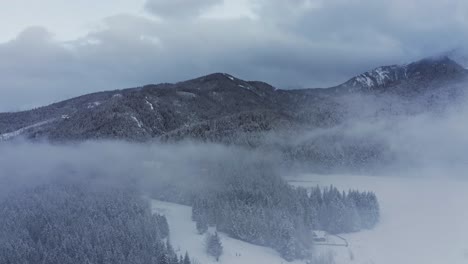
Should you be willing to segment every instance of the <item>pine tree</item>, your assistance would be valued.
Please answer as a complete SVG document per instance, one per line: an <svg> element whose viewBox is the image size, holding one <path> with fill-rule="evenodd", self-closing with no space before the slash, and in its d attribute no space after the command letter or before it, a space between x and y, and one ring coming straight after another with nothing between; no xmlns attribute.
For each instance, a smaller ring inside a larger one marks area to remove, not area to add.
<svg viewBox="0 0 468 264"><path fill-rule="evenodd" d="M161 235L165 238L169 236L169 226L166 217L163 215L157 217L158 221L159 230Z"/></svg>
<svg viewBox="0 0 468 264"><path fill-rule="evenodd" d="M170 261L168 255L166 253L162 253L159 258L158 260L158 264L170 264Z"/></svg>
<svg viewBox="0 0 468 264"><path fill-rule="evenodd" d="M204 217L200 217L198 221L196 223L196 228L199 234L204 234L208 229L208 225L205 219L207 219Z"/></svg>
<svg viewBox="0 0 468 264"><path fill-rule="evenodd" d="M186 252L184 258L183 257L183 262L180 263L187 264L191 264L190 258L189 257L188 252Z"/></svg>
<svg viewBox="0 0 468 264"><path fill-rule="evenodd" d="M281 241L282 243L280 251L281 255L285 260L290 261L294 260L297 257L296 252L295 240L294 239L290 234L287 235L289 236L285 239Z"/></svg>
<svg viewBox="0 0 468 264"><path fill-rule="evenodd" d="M355 232L360 230L362 226L361 219L354 201L350 196L349 194L348 194L345 199L345 225L343 228L343 232Z"/></svg>
<svg viewBox="0 0 468 264"><path fill-rule="evenodd" d="M208 234L206 244L207 249L207 253L212 256L215 257L216 261L219 261L219 257L222 255L223 251L222 242L221 244L220 238L217 232L216 231L214 235L210 234Z"/></svg>

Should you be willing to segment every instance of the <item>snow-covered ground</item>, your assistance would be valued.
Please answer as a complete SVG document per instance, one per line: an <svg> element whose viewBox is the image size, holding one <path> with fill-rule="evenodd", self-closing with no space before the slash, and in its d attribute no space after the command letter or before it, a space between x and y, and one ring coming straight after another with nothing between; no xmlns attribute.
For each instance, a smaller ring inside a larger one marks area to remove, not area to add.
<svg viewBox="0 0 468 264"><path fill-rule="evenodd" d="M201 264L219 263L226 264L274 264L289 263L280 257L278 253L272 249L253 245L239 240L233 239L220 232L221 241L223 245L223 254L217 263L214 258L208 256L205 252L205 236L197 234L195 222L191 221L191 207L170 203L153 200L152 203L153 212L165 215L169 223L170 233L170 240L174 248L179 255L188 251L191 258ZM303 262L288 262L297 264Z"/></svg>
<svg viewBox="0 0 468 264"><path fill-rule="evenodd" d="M44 121L28 126L24 127L12 132L1 134L0 135L0 142L2 141L6 141L19 136L27 130L33 128L45 125L54 121L56 119L51 119ZM62 117L62 118L66 119L63 117Z"/></svg>
<svg viewBox="0 0 468 264"><path fill-rule="evenodd" d="M332 184L343 190L351 189L368 190L376 192L381 206L381 221L375 229L342 235L349 242L349 247L316 246L318 253L326 255L331 250L335 258L336 264L346 264L350 263L363 264L439 264L443 263L458 264L468 264L468 181L457 180L448 178L441 179L357 176L347 175L316 175L308 174L289 179L292 185L306 187L319 185L326 186ZM157 201L153 201L153 210L167 216L170 225L171 241L175 249L182 253L189 252L193 258L202 263L216 263L213 258L206 255L204 249L204 236L198 235L195 227L195 223L191 221L191 207ZM221 234L224 251L219 263L225 264L238 263L246 264L255 263L287 263L272 249L257 246L227 237L225 234ZM304 263L298 260L292 263Z"/></svg>
<svg viewBox="0 0 468 264"><path fill-rule="evenodd" d="M349 248L334 248L337 264L349 263L370 264L439 264L444 263L457 264L468 263L468 181L458 180L446 177L437 179L433 178L374 177L364 176L338 175L302 175L289 180L292 184L298 186L334 185L341 189L351 189L370 190L376 192L381 206L381 221L378 226L371 230L342 235L349 243ZM353 260L349 259L353 256Z"/></svg>

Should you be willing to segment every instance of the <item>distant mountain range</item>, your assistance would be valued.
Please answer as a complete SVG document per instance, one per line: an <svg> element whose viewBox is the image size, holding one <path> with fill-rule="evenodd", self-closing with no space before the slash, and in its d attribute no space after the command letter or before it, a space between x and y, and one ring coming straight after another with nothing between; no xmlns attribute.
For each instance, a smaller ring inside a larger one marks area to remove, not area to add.
<svg viewBox="0 0 468 264"><path fill-rule="evenodd" d="M357 76L338 86L324 89L281 90L263 82L242 80L228 74L217 73L182 82L172 84L166 83L121 90L108 91L89 94L28 111L9 113L0 113L0 140L9 140L19 137L35 140L44 139L55 141L77 141L95 139L116 139L142 142L154 140L174 140L191 139L240 145L257 146L262 144L260 138L272 132L281 132L287 134L294 131L333 127L353 119L377 119L390 115L411 114L436 110L461 97L465 90L464 85L468 79L468 70L449 58L444 56L436 58L428 58L406 65L383 66Z"/></svg>

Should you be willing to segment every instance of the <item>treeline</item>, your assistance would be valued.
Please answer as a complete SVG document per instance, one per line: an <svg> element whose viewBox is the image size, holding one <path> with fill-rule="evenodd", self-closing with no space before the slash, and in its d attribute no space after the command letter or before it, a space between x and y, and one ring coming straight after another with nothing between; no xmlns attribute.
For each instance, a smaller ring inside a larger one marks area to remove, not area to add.
<svg viewBox="0 0 468 264"><path fill-rule="evenodd" d="M256 175L245 174L238 177L231 183L226 185L225 189L198 195L192 204L192 219L197 222L197 226L216 226L217 230L228 233L231 237L259 245L271 247L278 251L286 260L292 260L296 258L304 258L309 256L312 242L311 229L305 218L306 214L305 208L299 201L306 198L278 178L272 178L268 175Z"/></svg>
<svg viewBox="0 0 468 264"><path fill-rule="evenodd" d="M188 253L183 257L176 254L169 242L169 232L167 220L164 216L152 214L148 203L131 190L124 190L117 188L94 188L86 185L76 184L52 183L17 192L0 201L0 264L88 264L92 263L99 264L190 264Z"/></svg>
<svg viewBox="0 0 468 264"><path fill-rule="evenodd" d="M192 209L192 217L202 233L205 226L216 226L218 230L226 233L235 238L257 244L274 248L287 260L309 257L311 252L309 252L312 242L312 230L323 230L333 233L342 233L358 231L365 228L371 228L376 224L379 218L379 206L375 194L368 192L351 191L347 193L341 193L334 186L323 190L317 187L309 194L305 189L294 189L279 182L270 182L266 177L264 183L254 184L247 180L237 185L229 185L226 191L201 195L194 201Z"/></svg>
<svg viewBox="0 0 468 264"><path fill-rule="evenodd" d="M312 225L315 230L324 230L333 234L355 232L360 230L373 228L379 220L380 214L380 207L376 195L372 192L360 192L355 190L351 190L347 192L341 192L335 187L331 186L322 190L319 186L310 189L309 199L305 206L308 206L312 217Z"/></svg>
<svg viewBox="0 0 468 264"><path fill-rule="evenodd" d="M202 234L210 226L216 226L218 231L227 233L231 237L259 245L271 247L279 252L284 259L289 260L310 257L313 241L312 230L326 230L332 233L339 233L356 231L365 228L370 228L378 221L379 213L379 208L375 193L352 191L345 193L340 192L334 187L323 189L315 188L311 191L301 188L294 188L281 178L270 161L263 160L247 155L241 157L231 156L225 161L221 158L212 163L204 162L203 168L198 171L193 169L188 178L170 181L170 186L163 184L152 185L160 187L153 191L153 198L186 204L192 206L192 219L197 222L197 227ZM186 192L188 184L191 191Z"/></svg>

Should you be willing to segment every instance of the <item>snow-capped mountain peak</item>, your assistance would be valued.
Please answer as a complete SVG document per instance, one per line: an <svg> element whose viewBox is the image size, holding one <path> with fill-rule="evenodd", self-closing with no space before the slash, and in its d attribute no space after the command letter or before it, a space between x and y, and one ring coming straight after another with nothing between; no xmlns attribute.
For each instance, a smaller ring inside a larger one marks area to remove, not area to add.
<svg viewBox="0 0 468 264"><path fill-rule="evenodd" d="M393 65L391 66L383 66L359 75L350 80L347 84L353 87L359 86L360 87L364 87L368 88L382 86L397 81L401 79L407 78L406 70L406 66L401 66Z"/></svg>
<svg viewBox="0 0 468 264"><path fill-rule="evenodd" d="M427 58L408 64L384 66L379 67L354 77L338 87L344 87L349 91L370 90L387 87L393 85L406 81L428 80L438 78L451 78L458 75L466 75L468 71L458 63L447 56L440 56L438 57ZM467 65L468 63L468 56L467 58Z"/></svg>

